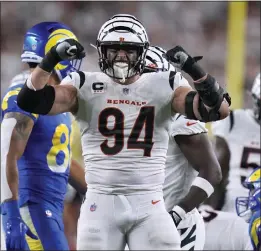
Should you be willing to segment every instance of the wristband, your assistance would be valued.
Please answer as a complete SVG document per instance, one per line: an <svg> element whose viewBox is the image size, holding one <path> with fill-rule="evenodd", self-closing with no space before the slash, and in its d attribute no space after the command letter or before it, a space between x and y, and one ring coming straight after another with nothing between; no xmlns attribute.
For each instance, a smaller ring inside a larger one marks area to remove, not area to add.
<svg viewBox="0 0 261 251"><path fill-rule="evenodd" d="M192 184L192 186L196 186L200 188L205 191L208 197L210 197L210 196L214 191L214 189L212 185L205 179L201 177L196 177Z"/></svg>

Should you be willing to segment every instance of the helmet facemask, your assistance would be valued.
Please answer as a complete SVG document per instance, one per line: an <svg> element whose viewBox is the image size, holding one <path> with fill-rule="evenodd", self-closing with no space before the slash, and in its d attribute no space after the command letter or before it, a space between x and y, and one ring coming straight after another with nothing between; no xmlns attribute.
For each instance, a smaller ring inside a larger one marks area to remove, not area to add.
<svg viewBox="0 0 261 251"><path fill-rule="evenodd" d="M252 215L252 212L250 208L250 201L249 197L237 197L236 200L236 211L238 216L243 218L246 222L249 222Z"/></svg>
<svg viewBox="0 0 261 251"><path fill-rule="evenodd" d="M72 72L77 71L79 71L82 63L82 59L72 59L74 60L62 61L58 64L56 66L54 70L54 71L57 75L60 81L64 78L69 74Z"/></svg>
<svg viewBox="0 0 261 251"><path fill-rule="evenodd" d="M115 79L119 79L123 82L128 79L136 75L140 75L143 71L145 66L145 58L147 47L142 44L135 44L127 43L115 44L103 43L98 46L99 60L100 67L103 72L109 76ZM120 54L120 50L125 51L124 55Z"/></svg>
<svg viewBox="0 0 261 251"><path fill-rule="evenodd" d="M256 211L260 210L260 202L261 204L260 197L260 192L261 194L260 185L260 167L259 167L253 171L250 176L248 176L243 184L245 188L249 189L249 193L248 197L237 197L236 200L236 211L238 215L239 216L243 218L246 222L249 222L252 216Z"/></svg>
<svg viewBox="0 0 261 251"><path fill-rule="evenodd" d="M145 66L145 58L147 50L149 46L149 42L147 34L145 29L141 22L131 15L125 14L119 14L115 15L106 22L102 26L98 34L96 43L97 49L99 56L99 65L102 72L115 79L118 79L122 82L136 75L140 75L143 71ZM130 53L130 51L134 51L135 53ZM126 54L124 59L123 54ZM124 51L125 53L121 52L120 50Z"/></svg>

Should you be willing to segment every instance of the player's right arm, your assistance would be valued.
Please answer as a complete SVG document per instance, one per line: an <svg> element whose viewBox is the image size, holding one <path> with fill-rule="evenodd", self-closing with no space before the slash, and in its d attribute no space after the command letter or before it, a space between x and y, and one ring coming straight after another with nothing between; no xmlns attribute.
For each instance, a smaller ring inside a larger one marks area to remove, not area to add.
<svg viewBox="0 0 261 251"><path fill-rule="evenodd" d="M17 106L17 95L21 89L22 83L14 81L2 100L1 107L2 111L1 136L1 213L5 219L3 225L6 235L6 244L7 250L12 250L16 249L23 250L27 250L27 243L25 237L27 235L36 240L37 238L23 221L20 214L18 200L19 196L18 189L19 178L18 165L18 160L20 159L24 152L34 124L37 120L39 116L35 114L29 113L22 110Z"/></svg>
<svg viewBox="0 0 261 251"><path fill-rule="evenodd" d="M5 166L2 166L2 169L5 170L6 175L7 183L12 194L7 195L6 200L18 200L18 174L17 161L19 160L23 153L32 130L34 123L34 121L28 116L18 112L10 112L6 113L2 122L1 142L2 149L1 150L2 154L6 153L2 160L5 162Z"/></svg>
<svg viewBox="0 0 261 251"><path fill-rule="evenodd" d="M66 112L76 113L78 105L77 96L77 89L72 85L53 86L47 85L48 79L57 63L64 60L80 59L85 56L84 49L76 40L72 39L68 39L59 43L50 50L45 56L42 61L35 69L30 75L22 89L19 93L17 99L17 103L19 107L25 111L33 113L45 115L47 114L52 115L61 113Z"/></svg>
<svg viewBox="0 0 261 251"><path fill-rule="evenodd" d="M217 160L210 141L206 133L200 133L202 134L188 135L178 135L174 138L185 157L192 166L195 169L199 172L198 176L194 182L193 182L189 192L180 202L179 205L187 212L191 211L194 208L196 208L213 193L215 187L221 182L222 176L219 164ZM204 156L203 158L199 156Z"/></svg>
<svg viewBox="0 0 261 251"><path fill-rule="evenodd" d="M13 250L16 248L23 250L25 250L27 246L25 236L27 235L34 239L38 239L23 221L20 214L18 200L19 195L18 190L19 176L18 171L17 162L23 153L32 130L34 123L33 119L26 115L18 112L7 112L4 116L1 126L1 203L1 214L5 215L6 219L6 223L4 227L6 234L6 244L7 250Z"/></svg>
<svg viewBox="0 0 261 251"><path fill-rule="evenodd" d="M219 210L221 210L223 206L225 201L226 187L228 183L229 166L230 158L230 152L228 144L226 140L226 136L228 135L230 126L230 120L231 119L227 118L225 120L219 121L212 124L212 132L214 136L214 147L216 155L217 158L221 168L222 174L222 178L221 182L217 185L214 192L211 196L207 201L207 203L211 205L214 209Z"/></svg>

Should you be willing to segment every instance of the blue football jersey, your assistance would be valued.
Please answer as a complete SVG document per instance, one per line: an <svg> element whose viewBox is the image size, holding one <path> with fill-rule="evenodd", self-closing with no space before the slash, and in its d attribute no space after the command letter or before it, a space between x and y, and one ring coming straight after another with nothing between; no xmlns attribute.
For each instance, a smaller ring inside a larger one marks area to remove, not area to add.
<svg viewBox="0 0 261 251"><path fill-rule="evenodd" d="M22 110L18 107L16 100L19 92L24 84L28 74L23 73L24 76L18 75L14 80L3 97L1 102L2 108L2 119L7 112L18 112L30 117L35 122L25 150L18 162L19 178L19 204L22 205L28 201L38 202L44 199L51 202L62 206L67 187L71 157L71 120L69 112L53 116L46 116L29 113Z"/></svg>
<svg viewBox="0 0 261 251"><path fill-rule="evenodd" d="M252 216L250 220L249 227L249 232L251 239L252 244L254 249L254 251L259 251L261 246L261 211L259 210L260 211L256 211Z"/></svg>

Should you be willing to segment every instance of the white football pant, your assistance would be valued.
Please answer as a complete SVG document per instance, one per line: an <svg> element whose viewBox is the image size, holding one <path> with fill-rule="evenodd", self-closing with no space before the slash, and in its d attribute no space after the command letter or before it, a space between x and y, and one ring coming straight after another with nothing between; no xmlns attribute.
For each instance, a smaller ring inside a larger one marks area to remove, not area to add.
<svg viewBox="0 0 261 251"><path fill-rule="evenodd" d="M81 208L80 217L78 223L77 250L124 250L126 243L130 250L180 250L180 236L168 212L166 211L162 193L160 192L141 195L117 195L101 194L88 191L86 194L86 198Z"/></svg>

